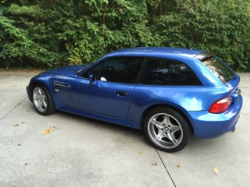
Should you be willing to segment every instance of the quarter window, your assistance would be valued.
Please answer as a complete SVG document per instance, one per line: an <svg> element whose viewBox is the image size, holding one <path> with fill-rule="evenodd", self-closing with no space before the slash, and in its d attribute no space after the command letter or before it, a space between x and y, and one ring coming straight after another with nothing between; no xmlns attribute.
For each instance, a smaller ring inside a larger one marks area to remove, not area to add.
<svg viewBox="0 0 250 187"><path fill-rule="evenodd" d="M195 74L190 67L183 63L178 61L168 60L164 59L148 58L145 64L144 70L142 72L139 82L140 84L159 85L201 85L201 83Z"/></svg>

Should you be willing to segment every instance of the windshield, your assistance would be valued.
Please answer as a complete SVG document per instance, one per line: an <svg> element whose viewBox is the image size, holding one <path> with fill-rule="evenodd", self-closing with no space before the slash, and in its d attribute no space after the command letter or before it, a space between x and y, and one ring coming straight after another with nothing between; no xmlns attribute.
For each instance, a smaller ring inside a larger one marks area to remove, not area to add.
<svg viewBox="0 0 250 187"><path fill-rule="evenodd" d="M78 69L77 74L81 73L87 66L88 68L88 65L85 66L79 70Z"/></svg>
<svg viewBox="0 0 250 187"><path fill-rule="evenodd" d="M234 72L221 60L215 56L210 56L212 57L207 58L202 61L203 63L204 64L212 71L214 75L220 79L224 84L230 81L234 76Z"/></svg>

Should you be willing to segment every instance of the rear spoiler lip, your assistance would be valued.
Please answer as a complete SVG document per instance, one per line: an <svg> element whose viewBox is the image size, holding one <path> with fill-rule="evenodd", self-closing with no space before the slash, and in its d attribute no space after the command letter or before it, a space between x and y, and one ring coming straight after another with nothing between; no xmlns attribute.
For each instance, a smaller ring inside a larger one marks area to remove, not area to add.
<svg viewBox="0 0 250 187"><path fill-rule="evenodd" d="M193 57L198 60L203 61L215 55L214 53L208 52L204 52L199 54L195 56Z"/></svg>

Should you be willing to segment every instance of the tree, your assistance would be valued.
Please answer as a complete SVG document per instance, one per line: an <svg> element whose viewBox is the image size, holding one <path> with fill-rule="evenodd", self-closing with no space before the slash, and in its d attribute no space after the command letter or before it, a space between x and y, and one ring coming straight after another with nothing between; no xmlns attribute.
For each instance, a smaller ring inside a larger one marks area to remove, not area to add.
<svg viewBox="0 0 250 187"><path fill-rule="evenodd" d="M215 0L210 1L206 0L153 0L66 0L2 0L0 6L0 66L10 67L45 67L50 68L70 64L92 63L106 53L117 49L130 47L143 46L165 46L182 47L202 49L216 52L224 60L232 67L236 70L243 71L250 71L250 45L249 41L250 19L250 2L243 0L227 0L223 1Z"/></svg>

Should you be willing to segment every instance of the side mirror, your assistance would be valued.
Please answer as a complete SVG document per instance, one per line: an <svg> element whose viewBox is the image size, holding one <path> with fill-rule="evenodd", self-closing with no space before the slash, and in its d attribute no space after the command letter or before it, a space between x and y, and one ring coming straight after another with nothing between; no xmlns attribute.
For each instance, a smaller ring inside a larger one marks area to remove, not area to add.
<svg viewBox="0 0 250 187"><path fill-rule="evenodd" d="M90 74L92 75L89 75L88 80L90 81L89 84L92 85L93 85L95 80L96 80L96 76L94 74Z"/></svg>

